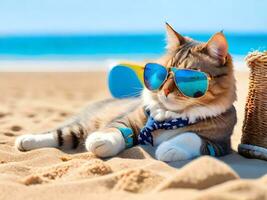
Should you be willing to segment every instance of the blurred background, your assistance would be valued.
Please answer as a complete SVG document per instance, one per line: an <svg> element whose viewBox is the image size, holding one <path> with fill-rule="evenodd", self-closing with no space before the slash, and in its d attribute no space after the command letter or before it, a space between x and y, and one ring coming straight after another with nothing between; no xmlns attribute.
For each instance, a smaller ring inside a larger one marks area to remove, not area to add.
<svg viewBox="0 0 267 200"><path fill-rule="evenodd" d="M164 53L165 39L165 22L169 23L180 33L201 41L206 41L213 33L223 30L229 42L230 50L234 57L235 61L242 61L245 55L252 50L267 50L267 0L254 1L246 0L226 0L222 1L208 0L197 1L189 0L184 1L172 0L109 0L25 0L21 1L13 0L0 0L0 70L51 70L60 70L60 66L51 69L46 65L11 65L9 63L31 61L59 61L70 62L74 61L89 62L102 62L102 64L76 66L75 70L90 70L94 65L94 68L101 69L105 67L104 61L112 62L118 60L131 60L136 61L156 58ZM67 69L62 66L62 70Z"/></svg>

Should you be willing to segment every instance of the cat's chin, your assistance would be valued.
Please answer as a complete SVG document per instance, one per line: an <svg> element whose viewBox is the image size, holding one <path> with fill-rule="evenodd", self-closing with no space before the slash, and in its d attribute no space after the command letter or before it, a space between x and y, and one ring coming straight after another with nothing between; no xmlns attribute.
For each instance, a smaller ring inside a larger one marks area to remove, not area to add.
<svg viewBox="0 0 267 200"><path fill-rule="evenodd" d="M169 96L167 97L163 94L162 93L154 94L150 91L146 89L145 89L142 96L143 98L144 104L147 108L151 109L163 107L166 110L174 112L179 113L183 112L184 110L188 105L188 100L182 99L177 99L177 97L172 96L175 94L169 94Z"/></svg>
<svg viewBox="0 0 267 200"><path fill-rule="evenodd" d="M186 107L186 104L183 99L179 100L175 98L173 98L170 94L167 98L165 95L159 94L158 95L157 94L158 98L158 99L165 108L170 111L179 112L183 111Z"/></svg>

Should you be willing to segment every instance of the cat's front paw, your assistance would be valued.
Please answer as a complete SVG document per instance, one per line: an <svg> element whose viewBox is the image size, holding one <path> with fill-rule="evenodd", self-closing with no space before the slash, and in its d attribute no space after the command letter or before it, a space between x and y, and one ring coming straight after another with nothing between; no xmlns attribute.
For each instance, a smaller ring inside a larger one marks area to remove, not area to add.
<svg viewBox="0 0 267 200"><path fill-rule="evenodd" d="M191 132L187 132L176 136L171 139L160 144L157 149L155 153L157 159L163 161L167 162L176 161L187 160L201 155L200 150L201 145L202 143L201 138L196 134Z"/></svg>
<svg viewBox="0 0 267 200"><path fill-rule="evenodd" d="M168 147L162 147L158 146L160 147L156 150L156 158L161 161L168 162L178 161L191 159L191 158L190 154L189 154L181 148L172 146Z"/></svg>
<svg viewBox="0 0 267 200"><path fill-rule="evenodd" d="M97 156L102 158L114 156L118 154L120 152L125 149L125 142L123 137L121 133L117 130L110 132L95 132L89 135L86 140L85 142L85 146L87 150L93 153Z"/></svg>

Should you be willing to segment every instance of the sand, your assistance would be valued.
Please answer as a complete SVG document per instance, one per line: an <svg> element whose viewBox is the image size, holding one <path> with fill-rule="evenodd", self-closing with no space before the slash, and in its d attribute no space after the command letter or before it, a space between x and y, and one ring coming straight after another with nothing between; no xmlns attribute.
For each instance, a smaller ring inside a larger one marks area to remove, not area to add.
<svg viewBox="0 0 267 200"><path fill-rule="evenodd" d="M253 159L246 159L235 152L222 158L214 158L206 156L189 161L166 163L153 159L154 149L150 147L136 147L126 150L117 157L103 160L97 158L89 152L63 152L57 149L50 148L40 149L28 152L20 152L14 148L14 141L17 135L47 130L58 125L93 100L100 99L110 96L106 86L106 78L104 72L84 72L82 73L0 73L0 89L1 93L0 102L0 199L50 199L128 199L199 199L267 199L267 162ZM248 85L248 72L236 72L238 92L238 100L235 105L238 113L238 122L232 138L233 149L236 150L240 140L245 101Z"/></svg>

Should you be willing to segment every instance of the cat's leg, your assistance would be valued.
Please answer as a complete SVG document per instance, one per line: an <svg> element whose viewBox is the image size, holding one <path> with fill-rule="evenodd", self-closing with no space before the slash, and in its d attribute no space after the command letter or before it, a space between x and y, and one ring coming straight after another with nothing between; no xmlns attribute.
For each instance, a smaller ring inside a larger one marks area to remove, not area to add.
<svg viewBox="0 0 267 200"><path fill-rule="evenodd" d="M191 132L187 132L176 136L162 143L157 147L156 152L156 158L159 160L167 162L175 161L192 159L193 158L201 155L201 151L202 139L196 134Z"/></svg>
<svg viewBox="0 0 267 200"><path fill-rule="evenodd" d="M126 146L125 141L121 133L118 129L114 128L110 128L105 130L94 132L88 136L85 142L85 146L87 150L93 153L99 157L106 158L104 157L109 157L117 155L118 153L124 150Z"/></svg>
<svg viewBox="0 0 267 200"><path fill-rule="evenodd" d="M46 147L58 147L57 137L56 139L54 135L55 134L47 132L49 133L41 134L30 134L22 135L17 138L15 142L15 146L18 150L23 151L33 150L34 149Z"/></svg>
<svg viewBox="0 0 267 200"><path fill-rule="evenodd" d="M18 150L22 151L26 151L40 148L49 147L61 148L70 149L76 149L79 145L83 143L83 139L86 132L84 128L78 123L74 123L69 125L68 125L46 133L38 134L29 134L23 135L18 137L15 142L15 146Z"/></svg>

